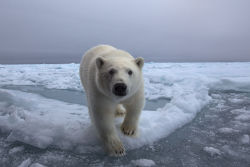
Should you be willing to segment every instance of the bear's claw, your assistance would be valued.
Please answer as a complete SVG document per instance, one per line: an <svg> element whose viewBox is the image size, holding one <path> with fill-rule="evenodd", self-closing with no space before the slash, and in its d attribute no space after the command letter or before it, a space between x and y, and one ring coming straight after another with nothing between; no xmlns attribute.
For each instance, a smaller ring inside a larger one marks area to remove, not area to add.
<svg viewBox="0 0 250 167"><path fill-rule="evenodd" d="M113 139L109 140L106 144L106 146L110 155L113 156L117 157L124 156L126 154L125 151L125 150L121 141L117 139Z"/></svg>
<svg viewBox="0 0 250 167"><path fill-rule="evenodd" d="M136 133L136 127L131 126L127 126L123 124L122 123L121 130L125 135L132 136L134 136Z"/></svg>
<svg viewBox="0 0 250 167"><path fill-rule="evenodd" d="M110 154L112 156L118 157L123 156L126 154L125 151L125 150L123 147L122 150L118 151L117 150L115 151L111 151Z"/></svg>

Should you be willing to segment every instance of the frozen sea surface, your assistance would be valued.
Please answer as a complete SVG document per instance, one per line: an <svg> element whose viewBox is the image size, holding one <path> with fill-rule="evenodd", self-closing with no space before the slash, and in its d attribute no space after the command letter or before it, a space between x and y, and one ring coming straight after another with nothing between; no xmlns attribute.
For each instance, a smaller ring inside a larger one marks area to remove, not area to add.
<svg viewBox="0 0 250 167"><path fill-rule="evenodd" d="M119 130L122 119L116 119L117 130L127 149L127 156L119 158L114 158L106 156L88 118L85 96L80 84L78 73L79 64L51 65L0 65L0 166L87 166L193 166L250 166L250 63L146 63L144 70L145 82L146 106L141 116L139 128L141 134L136 138L130 138L122 135Z"/></svg>

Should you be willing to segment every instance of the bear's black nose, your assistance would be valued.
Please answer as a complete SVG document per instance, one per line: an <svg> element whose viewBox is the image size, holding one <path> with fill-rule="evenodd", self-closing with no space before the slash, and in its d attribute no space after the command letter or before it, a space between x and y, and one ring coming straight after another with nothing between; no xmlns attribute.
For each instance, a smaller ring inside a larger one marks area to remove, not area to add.
<svg viewBox="0 0 250 167"><path fill-rule="evenodd" d="M115 95L118 96L125 96L127 92L126 93L127 88L126 84L122 83L117 83L113 86L113 90L112 90Z"/></svg>

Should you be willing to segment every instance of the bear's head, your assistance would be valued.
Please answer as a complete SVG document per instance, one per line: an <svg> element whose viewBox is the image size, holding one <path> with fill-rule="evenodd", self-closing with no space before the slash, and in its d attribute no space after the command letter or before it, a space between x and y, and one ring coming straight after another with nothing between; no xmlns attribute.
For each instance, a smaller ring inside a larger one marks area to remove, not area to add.
<svg viewBox="0 0 250 167"><path fill-rule="evenodd" d="M134 59L133 57L110 57L112 58L104 57L98 57L96 60L97 73L96 78L96 83L99 90L100 91L107 96L116 101L119 101L124 100L129 97L136 93L139 87L142 86L143 79L142 74L142 68L144 64L144 62L143 58L138 58Z"/></svg>

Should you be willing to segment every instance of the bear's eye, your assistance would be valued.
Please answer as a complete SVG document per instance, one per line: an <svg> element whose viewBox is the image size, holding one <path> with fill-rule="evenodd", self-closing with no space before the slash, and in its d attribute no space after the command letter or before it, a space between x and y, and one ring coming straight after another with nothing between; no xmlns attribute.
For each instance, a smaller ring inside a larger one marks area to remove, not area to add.
<svg viewBox="0 0 250 167"><path fill-rule="evenodd" d="M114 69L111 69L109 72L110 75L114 75L115 71Z"/></svg>
<svg viewBox="0 0 250 167"><path fill-rule="evenodd" d="M128 72L129 75L132 75L133 73L130 69Z"/></svg>

